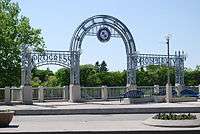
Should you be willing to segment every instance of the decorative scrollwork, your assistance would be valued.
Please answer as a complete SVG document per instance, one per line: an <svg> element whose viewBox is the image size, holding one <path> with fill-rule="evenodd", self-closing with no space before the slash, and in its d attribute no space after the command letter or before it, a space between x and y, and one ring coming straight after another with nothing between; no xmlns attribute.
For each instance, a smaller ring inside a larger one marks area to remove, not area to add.
<svg viewBox="0 0 200 134"><path fill-rule="evenodd" d="M36 67L44 65L54 64L59 65L65 67L70 67L70 52L68 51L52 51L48 50L41 53L37 52L33 52L31 55L32 61L33 66Z"/></svg>
<svg viewBox="0 0 200 134"><path fill-rule="evenodd" d="M140 67L150 65L167 65L167 60L168 62L167 55L162 55L146 54L138 54L136 55L137 59L137 67ZM170 61L170 66L174 66L173 67L175 66L176 59L175 55L170 55L170 59L169 63Z"/></svg>

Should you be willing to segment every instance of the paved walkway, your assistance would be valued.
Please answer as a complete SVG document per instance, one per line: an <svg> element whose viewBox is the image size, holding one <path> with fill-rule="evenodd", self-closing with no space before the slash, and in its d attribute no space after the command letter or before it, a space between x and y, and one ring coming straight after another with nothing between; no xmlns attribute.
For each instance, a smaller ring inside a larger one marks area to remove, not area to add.
<svg viewBox="0 0 200 134"><path fill-rule="evenodd" d="M44 114L42 115L49 114L101 114L128 113L126 114L133 113L146 113L167 112L195 112L200 113L200 102L190 102L170 103L156 103L136 104L125 104L121 103L118 101L102 101L100 102L90 102L80 103L60 102L53 102L35 103L32 105L18 105L8 106L2 105L0 106L0 110L3 110L8 109L16 111L16 114L21 115L39 115Z"/></svg>
<svg viewBox="0 0 200 134"><path fill-rule="evenodd" d="M90 133L95 133L93 134L100 133L121 133L119 134L126 133L133 133L135 134L140 133L144 134L145 133L153 132L154 134L157 132L160 134L164 133L164 132L168 131L172 134L175 132L190 133L195 134L200 133L200 127L188 128L174 128L158 127L148 126L143 124L142 122L147 118L151 117L153 115L135 115L137 114L131 115L132 114L126 115L114 115L110 114L112 115L60 115L39 116L15 116L12 122L11 123L10 127L6 128L0 128L0 133L55 133Z"/></svg>
<svg viewBox="0 0 200 134"><path fill-rule="evenodd" d="M61 133L76 134L74 133L83 134L88 134L92 133L99 134L101 133L106 134L112 133L121 134L125 133L144 134L148 133L161 134L174 133L180 134L189 133L196 134L200 134L200 127L188 128L175 128L157 127L147 126L141 122L152 115L146 113L152 113L165 111L174 111L181 112L185 110L188 111L200 112L200 102L193 102L171 103L160 103L138 104L133 104L129 105L121 103L118 101L103 101L101 102L73 103L65 102L55 102L35 103L32 105L17 105L9 106L1 105L0 110L10 109L11 110L15 110L17 114L11 123L11 126L7 128L0 128L0 133L39 133ZM145 115L137 114L129 114L132 113L145 113ZM77 114L75 115L68 115L70 114ZM20 115L26 115L24 116L18 116ZM65 114L67 115L60 115Z"/></svg>

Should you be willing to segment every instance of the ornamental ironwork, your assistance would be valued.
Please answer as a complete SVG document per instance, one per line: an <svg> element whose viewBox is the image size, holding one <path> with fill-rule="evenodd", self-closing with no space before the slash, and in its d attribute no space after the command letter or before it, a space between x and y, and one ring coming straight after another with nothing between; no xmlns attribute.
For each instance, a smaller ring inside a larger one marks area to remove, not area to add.
<svg viewBox="0 0 200 134"><path fill-rule="evenodd" d="M32 61L34 67L38 67L40 66L52 64L70 68L70 52L68 51L55 51L47 50L43 52L35 52L31 53Z"/></svg>
<svg viewBox="0 0 200 134"><path fill-rule="evenodd" d="M52 64L70 68L70 84L80 85L80 55L82 42L85 36L96 36L102 42L106 43L112 38L121 38L124 42L127 60L127 85L136 85L136 70L141 67L151 65L167 65L167 55L153 54L139 54L136 52L136 48L134 40L132 35L128 28L121 21L114 17L106 15L96 15L85 20L79 25L75 31L71 40L70 47L69 51L56 51L46 50L42 52L31 51L29 48L29 45L22 45L22 53L21 57L22 61L22 85L30 85L31 77L31 70L35 67L39 67L39 66ZM169 60L170 62L170 66L174 67L176 71L176 82L184 86L184 64L185 58L184 53L179 52L175 52L175 54L170 56Z"/></svg>
<svg viewBox="0 0 200 134"><path fill-rule="evenodd" d="M111 34L110 30L106 27L102 27L104 28L100 28L97 33L97 38L100 40L98 41L104 42L108 42L110 40Z"/></svg>

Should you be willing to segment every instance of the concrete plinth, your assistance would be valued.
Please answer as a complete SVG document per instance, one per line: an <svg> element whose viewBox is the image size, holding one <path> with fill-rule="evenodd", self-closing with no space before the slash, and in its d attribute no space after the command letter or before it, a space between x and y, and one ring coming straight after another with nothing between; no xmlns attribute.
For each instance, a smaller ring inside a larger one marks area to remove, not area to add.
<svg viewBox="0 0 200 134"><path fill-rule="evenodd" d="M22 86L22 103L28 105L29 105L33 104L32 97L32 86Z"/></svg>
<svg viewBox="0 0 200 134"><path fill-rule="evenodd" d="M69 90L70 96L70 100L68 101L73 102L80 102L81 100L81 94L80 85L76 85L70 84Z"/></svg>

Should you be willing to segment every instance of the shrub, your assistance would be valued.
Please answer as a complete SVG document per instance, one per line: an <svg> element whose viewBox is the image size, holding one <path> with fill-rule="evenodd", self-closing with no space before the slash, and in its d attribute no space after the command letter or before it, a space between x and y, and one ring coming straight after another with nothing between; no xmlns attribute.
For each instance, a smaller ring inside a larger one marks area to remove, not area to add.
<svg viewBox="0 0 200 134"><path fill-rule="evenodd" d="M193 115L189 113L187 114L183 114L169 113L160 113L156 115L152 118L154 119L167 120L192 120L197 119L196 115Z"/></svg>

